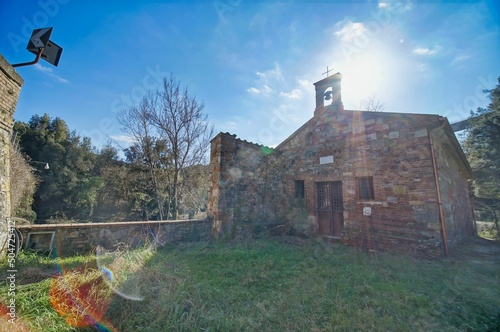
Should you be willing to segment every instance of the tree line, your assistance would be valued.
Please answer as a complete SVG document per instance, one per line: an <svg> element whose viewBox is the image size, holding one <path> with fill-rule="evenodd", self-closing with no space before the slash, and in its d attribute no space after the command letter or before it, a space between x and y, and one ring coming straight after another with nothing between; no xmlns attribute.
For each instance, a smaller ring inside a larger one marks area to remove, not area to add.
<svg viewBox="0 0 500 332"><path fill-rule="evenodd" d="M18 120L14 126L15 139L11 153L13 215L30 220L46 220L69 219L87 221L156 220L176 219L181 215L185 217L194 217L205 211L207 205L208 169L204 160L214 130L203 111L204 105L189 94L187 88L181 88L180 83L172 76L163 79L163 85L159 90L150 92L136 105L121 111L117 117L123 129L135 142L123 151L124 157L120 158L117 149L109 144L98 150L92 147L90 139L70 130L64 120L46 115L34 115L27 124ZM465 139L462 144L475 175L473 184L475 207L481 219L494 221L498 230L500 217L500 76L497 87L486 91L490 99L488 107L472 111ZM49 163L49 169L43 168L43 163Z"/></svg>
<svg viewBox="0 0 500 332"><path fill-rule="evenodd" d="M13 165L18 172L12 178L12 190L16 200L13 204L13 215L24 219L51 222L72 220L81 221L167 220L171 219L201 217L206 210L208 183L208 169L205 158L213 132L213 126L208 122L207 115L203 112L204 104L188 94L188 88L182 88L172 75L163 79L163 86L156 91L150 91L138 104L121 111L117 117L123 130L130 135L134 143L123 150L123 157L111 143L98 150L93 146L89 137L82 137L70 129L62 118L51 118L48 114L32 116L28 122L16 121L14 125L14 155L24 155L24 160L16 159L17 164ZM29 182L24 181L30 175L35 177Z"/></svg>

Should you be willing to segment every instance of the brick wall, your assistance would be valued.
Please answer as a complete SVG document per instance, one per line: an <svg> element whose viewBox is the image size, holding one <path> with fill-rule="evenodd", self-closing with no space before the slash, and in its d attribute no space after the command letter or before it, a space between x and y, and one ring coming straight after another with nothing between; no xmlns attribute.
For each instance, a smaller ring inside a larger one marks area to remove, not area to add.
<svg viewBox="0 0 500 332"><path fill-rule="evenodd" d="M5 254L5 249L4 245L7 238L8 230L7 223L11 213L10 190L10 163L9 148L13 122L13 117L21 88L23 84L23 80L6 60L0 54L0 247L0 257Z"/></svg>
<svg viewBox="0 0 500 332"><path fill-rule="evenodd" d="M317 186L319 182L342 181L344 227L341 238L345 243L371 250L391 251L425 257L435 257L443 254L443 244L429 134L433 129L441 126L440 116L431 115L346 111L326 107L269 154L262 153L262 147L237 139L235 135L221 133L212 141L211 174L209 213L214 220L216 233L226 226L230 231L233 222L246 220L261 221L279 221L298 232L308 234L318 233ZM468 234L472 221L470 214L470 199L466 190L469 174L460 171L461 164L454 150L445 145L451 145L449 137L441 137L438 153L442 171L440 175L444 184L446 222L451 245L458 243ZM374 199L368 201L360 200L358 194L357 177L373 176ZM295 181L303 181L305 198L301 200L295 197ZM362 212L368 206L372 213L368 216ZM445 166L451 163L453 167Z"/></svg>
<svg viewBox="0 0 500 332"><path fill-rule="evenodd" d="M291 196L294 180L304 180L306 189L305 195L310 218L316 218L317 199L316 186L317 182L342 181L344 226L343 239L346 243L372 250L396 251L419 255L439 255L441 241L436 193L428 134L428 128L439 125L438 116L345 111L325 111L307 123L297 134L277 148L290 161L288 181ZM357 177L373 176L374 192L374 200L363 201L358 198ZM333 163L320 164L320 157L333 156ZM362 213L365 207L371 208L371 213L368 217Z"/></svg>
<svg viewBox="0 0 500 332"><path fill-rule="evenodd" d="M78 254L85 254L89 253L98 246L111 250L116 249L118 245L123 245L135 247L150 243L157 239L160 246L169 243L183 241L189 242L194 241L202 241L211 239L211 222L204 220L189 220L187 221L136 222L92 223L32 225L20 225L15 228L22 234L23 244L23 249L30 249L27 246L28 234L33 233L55 232L54 250L56 250L57 255L61 257L66 257Z"/></svg>

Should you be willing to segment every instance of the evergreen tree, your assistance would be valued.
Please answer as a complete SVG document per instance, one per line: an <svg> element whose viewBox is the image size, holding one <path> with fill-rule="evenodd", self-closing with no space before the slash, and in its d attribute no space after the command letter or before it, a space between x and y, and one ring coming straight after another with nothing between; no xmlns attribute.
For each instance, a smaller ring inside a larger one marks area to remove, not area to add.
<svg viewBox="0 0 500 332"><path fill-rule="evenodd" d="M476 205L477 209L486 213L494 220L498 230L500 214L500 77L498 77L498 84L494 89L486 91L489 95L491 102L486 109L479 108L476 112L471 112L470 125L467 138L464 143L464 149L475 174L474 189Z"/></svg>
<svg viewBox="0 0 500 332"><path fill-rule="evenodd" d="M49 115L45 114L41 116L35 114L28 123L16 122L14 128L19 138L20 150L28 156L37 170L37 175L40 179L40 184L34 198L34 209L39 219L62 218L87 219L92 216L94 206L96 202L96 194L102 185L100 179L91 176L95 156L92 150L90 138L82 138L74 132L70 132L66 122L59 118L51 119ZM44 169L40 162L49 164L49 169Z"/></svg>

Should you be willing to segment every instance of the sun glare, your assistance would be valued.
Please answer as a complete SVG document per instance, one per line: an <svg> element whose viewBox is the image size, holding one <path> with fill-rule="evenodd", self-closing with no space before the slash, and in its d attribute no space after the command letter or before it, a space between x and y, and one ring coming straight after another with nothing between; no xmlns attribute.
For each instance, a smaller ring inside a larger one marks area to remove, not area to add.
<svg viewBox="0 0 500 332"><path fill-rule="evenodd" d="M372 98L376 99L380 94L382 89L384 73L381 63L377 57L372 55L364 55L358 57L340 68L339 69L343 76L342 79L342 99L346 109L358 109L362 102Z"/></svg>

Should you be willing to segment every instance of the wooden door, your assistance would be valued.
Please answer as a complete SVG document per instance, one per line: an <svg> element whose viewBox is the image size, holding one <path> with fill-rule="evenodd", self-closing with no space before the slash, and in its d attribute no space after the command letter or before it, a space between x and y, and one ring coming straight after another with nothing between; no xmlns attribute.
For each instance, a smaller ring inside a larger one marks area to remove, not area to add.
<svg viewBox="0 0 500 332"><path fill-rule="evenodd" d="M342 187L342 181L336 181L334 182L321 182L317 183L317 194L318 204L317 213L318 211L319 234L324 235L340 237L343 229L343 210Z"/></svg>

